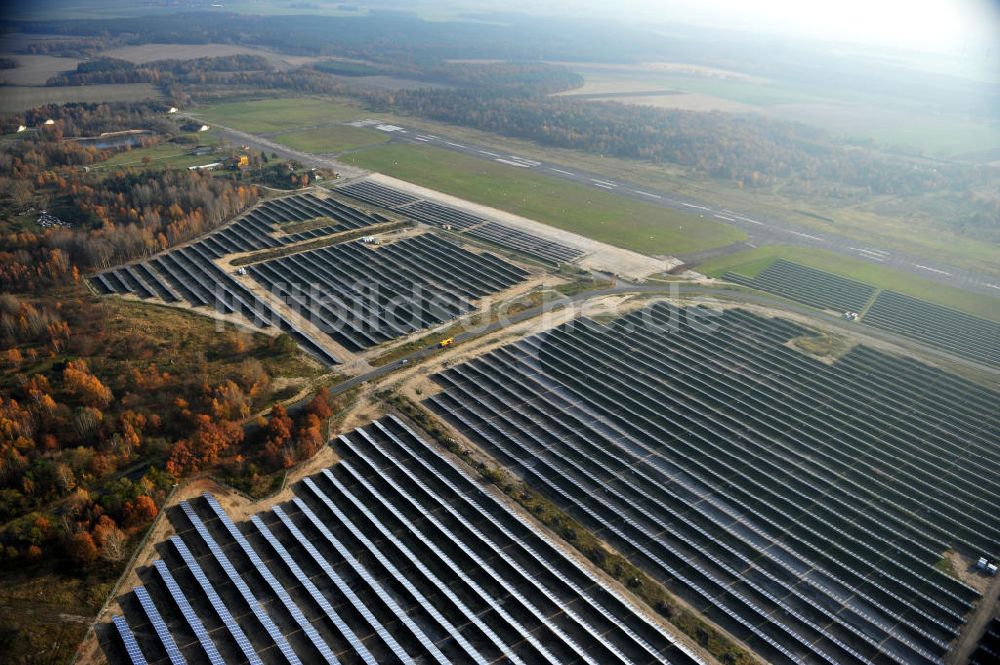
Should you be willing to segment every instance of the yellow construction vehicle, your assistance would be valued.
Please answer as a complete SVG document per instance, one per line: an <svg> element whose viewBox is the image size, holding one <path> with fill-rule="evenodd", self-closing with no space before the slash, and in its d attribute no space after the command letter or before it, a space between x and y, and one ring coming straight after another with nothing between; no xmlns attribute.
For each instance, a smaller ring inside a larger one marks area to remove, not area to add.
<svg viewBox="0 0 1000 665"><path fill-rule="evenodd" d="M438 344L439 348L445 348L451 346L454 342L454 338L448 338L443 340Z"/></svg>

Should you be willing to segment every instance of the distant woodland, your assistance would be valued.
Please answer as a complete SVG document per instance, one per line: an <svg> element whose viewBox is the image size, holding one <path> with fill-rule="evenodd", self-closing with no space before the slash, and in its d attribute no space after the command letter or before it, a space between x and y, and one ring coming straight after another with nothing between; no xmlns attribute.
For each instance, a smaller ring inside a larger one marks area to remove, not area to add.
<svg viewBox="0 0 1000 665"><path fill-rule="evenodd" d="M836 205L865 202L875 197L912 197L938 193L952 199L954 211L941 219L940 225L960 234L1000 242L1000 196L981 198L976 192L997 179L996 167L926 160L883 153L875 145L843 143L820 129L754 114L684 111L609 102L597 103L550 94L580 86L582 79L566 67L536 62L456 62L434 59L432 48L425 45L402 59L390 61L384 53L372 61L322 60L309 66L283 70L272 69L264 57L247 55L152 62L141 65L100 57L81 63L74 72L52 78L50 85L76 85L141 82L159 84L172 102L183 106L223 88L353 96L375 110L423 117L534 141L546 145L657 163L676 164L747 189L777 189L794 198L827 200ZM361 76L386 75L435 85L413 89L374 88L356 83Z"/></svg>

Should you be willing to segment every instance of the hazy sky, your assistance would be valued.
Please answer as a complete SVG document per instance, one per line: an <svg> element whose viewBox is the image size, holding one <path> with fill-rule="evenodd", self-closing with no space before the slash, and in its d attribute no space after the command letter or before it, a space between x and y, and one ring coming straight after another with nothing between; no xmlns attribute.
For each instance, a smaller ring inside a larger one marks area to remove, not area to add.
<svg viewBox="0 0 1000 665"><path fill-rule="evenodd" d="M742 28L756 32L764 31L841 41L855 41L887 45L891 44L924 50L959 52L971 46L981 49L995 44L1000 49L1000 0L613 0L556 0L561 10L585 4L597 13L626 15L646 21L655 20L709 24L722 27Z"/></svg>

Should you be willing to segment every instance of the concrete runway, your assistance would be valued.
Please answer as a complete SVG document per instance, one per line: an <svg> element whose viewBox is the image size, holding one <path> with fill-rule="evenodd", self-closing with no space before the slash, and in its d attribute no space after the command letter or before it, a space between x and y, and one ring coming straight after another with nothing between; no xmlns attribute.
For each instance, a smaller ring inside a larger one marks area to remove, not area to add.
<svg viewBox="0 0 1000 665"><path fill-rule="evenodd" d="M738 227L748 234L747 242L689 255L678 255L682 260L693 261L765 244L789 244L826 250L913 274L934 281L1000 298L1000 278L953 266L925 257L893 252L854 239L795 226L786 222L747 214L740 211L714 206L709 203L678 196L668 191L637 186L626 181L542 161L533 160L464 142L457 142L441 135L424 133L412 128L402 127L402 131L391 132L392 140L416 144L428 144L474 157L536 172L645 202L699 215Z"/></svg>
<svg viewBox="0 0 1000 665"><path fill-rule="evenodd" d="M691 262L767 244L788 244L826 250L915 275L926 279L975 292L1000 298L1000 277L957 267L926 257L889 251L854 239L792 225L783 221L751 215L673 194L664 190L641 188L624 180L615 180L579 169L503 153L465 142L458 142L438 134L427 134L412 128L397 126L398 130L389 132L392 141L414 144L428 144L474 157L536 172L645 202L711 218L738 227L747 233L748 237L744 242L687 255L681 254L678 258ZM267 138L216 125L229 140L298 160L304 164L336 170L347 180L365 175L366 171L325 156L310 154L289 148Z"/></svg>

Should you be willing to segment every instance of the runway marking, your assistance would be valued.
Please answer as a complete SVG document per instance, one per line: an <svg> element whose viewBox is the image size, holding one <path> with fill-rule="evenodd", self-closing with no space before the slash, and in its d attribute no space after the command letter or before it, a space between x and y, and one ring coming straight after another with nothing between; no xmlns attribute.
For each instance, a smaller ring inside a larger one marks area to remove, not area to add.
<svg viewBox="0 0 1000 665"><path fill-rule="evenodd" d="M598 187L603 188L609 190L614 190L615 186L610 185L595 181L593 184Z"/></svg>
<svg viewBox="0 0 1000 665"><path fill-rule="evenodd" d="M883 250L852 247L849 249L859 252L880 256L884 258L890 254Z"/></svg>
<svg viewBox="0 0 1000 665"><path fill-rule="evenodd" d="M797 231L790 230L789 233L802 237L819 241L823 241L823 238L812 235Z"/></svg>
<svg viewBox="0 0 1000 665"><path fill-rule="evenodd" d="M459 148L464 149L466 148L466 146L452 142L446 142L448 141L444 142L448 145Z"/></svg>
<svg viewBox="0 0 1000 665"><path fill-rule="evenodd" d="M531 160L514 155L510 155L509 157L514 160L520 162L533 166L540 166L542 162Z"/></svg>
<svg viewBox="0 0 1000 665"><path fill-rule="evenodd" d="M615 188L619 186L614 183L609 182L595 179L590 180L595 184L607 188Z"/></svg>
<svg viewBox="0 0 1000 665"><path fill-rule="evenodd" d="M549 167L550 170L564 175L576 177L578 175L576 174L571 172L556 168L552 167Z"/></svg>
<svg viewBox="0 0 1000 665"><path fill-rule="evenodd" d="M764 222L759 221L748 218L744 216L738 216L735 218L745 222L754 224L759 225L764 225Z"/></svg>
<svg viewBox="0 0 1000 665"><path fill-rule="evenodd" d="M682 205L683 205L687 207L699 209L708 211L709 210L710 210L707 206L697 205L684 202L678 202Z"/></svg>
<svg viewBox="0 0 1000 665"><path fill-rule="evenodd" d="M986 286L991 288L1000 290L1000 285L989 283L982 283Z"/></svg>
<svg viewBox="0 0 1000 665"><path fill-rule="evenodd" d="M484 150L478 150L479 153L498 158L501 156L498 154Z"/></svg>
<svg viewBox="0 0 1000 665"><path fill-rule="evenodd" d="M495 161L505 164L518 167L525 168L530 168L529 165L501 158L496 158Z"/></svg>
<svg viewBox="0 0 1000 665"><path fill-rule="evenodd" d="M416 135L415 140L423 142L427 142L431 139L429 139L423 137L417 136Z"/></svg>
<svg viewBox="0 0 1000 665"><path fill-rule="evenodd" d="M634 193L648 197L658 199L662 199L663 197L659 195L639 190L632 190Z"/></svg>
<svg viewBox="0 0 1000 665"><path fill-rule="evenodd" d="M911 264L918 268L936 273L945 275L952 276L952 273L938 269L915 263Z"/></svg>
<svg viewBox="0 0 1000 665"><path fill-rule="evenodd" d="M871 259L879 261L884 261L886 257L879 253L874 251L861 248L852 248L851 249L866 256Z"/></svg>
<svg viewBox="0 0 1000 665"><path fill-rule="evenodd" d="M735 221L735 219L734 218L723 215L716 213L712 215L716 218L727 221Z"/></svg>

